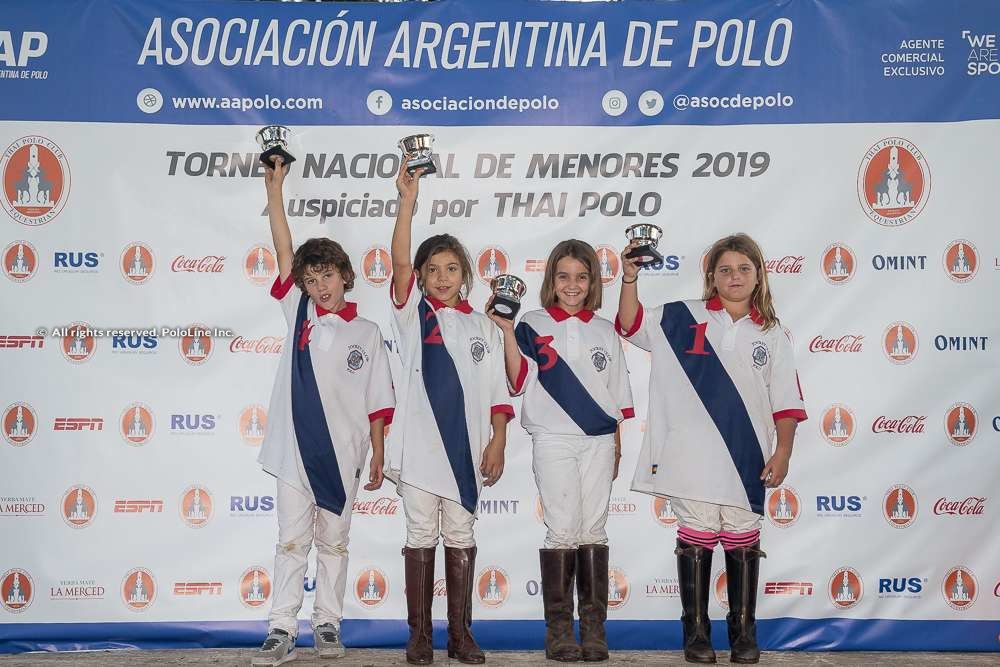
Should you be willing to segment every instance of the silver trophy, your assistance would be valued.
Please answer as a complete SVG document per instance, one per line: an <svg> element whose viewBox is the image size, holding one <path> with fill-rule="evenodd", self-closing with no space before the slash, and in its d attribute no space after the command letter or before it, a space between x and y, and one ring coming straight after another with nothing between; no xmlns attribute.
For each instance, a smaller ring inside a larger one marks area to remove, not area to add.
<svg viewBox="0 0 1000 667"><path fill-rule="evenodd" d="M655 225L647 223L639 223L626 228L626 236L629 241L639 241L638 245L626 254L627 259L639 259L640 268L650 267L654 269L662 268L664 261L663 256L656 249L658 242L662 235L662 229Z"/></svg>
<svg viewBox="0 0 1000 667"><path fill-rule="evenodd" d="M424 175L436 173L436 169L432 157L434 136L430 134L418 134L405 137L398 142L398 146L402 150L406 164L406 171L412 175L417 169L424 168Z"/></svg>
<svg viewBox="0 0 1000 667"><path fill-rule="evenodd" d="M520 302L526 290L526 285L520 278L509 274L502 274L493 278L490 285L494 295L491 309L499 316L510 320L514 319L520 307Z"/></svg>
<svg viewBox="0 0 1000 667"><path fill-rule="evenodd" d="M260 161L270 168L275 167L275 157L281 157L286 166L297 159L287 151L288 139L290 132L289 128L279 125L270 125L262 128L256 133L256 141L262 150Z"/></svg>

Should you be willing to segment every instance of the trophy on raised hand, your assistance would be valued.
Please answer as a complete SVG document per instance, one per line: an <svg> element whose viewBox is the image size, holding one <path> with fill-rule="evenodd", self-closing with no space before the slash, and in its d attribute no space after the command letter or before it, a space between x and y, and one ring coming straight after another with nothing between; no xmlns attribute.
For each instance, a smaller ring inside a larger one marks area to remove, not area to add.
<svg viewBox="0 0 1000 667"><path fill-rule="evenodd" d="M256 141L262 150L260 161L269 167L274 168L276 157L281 157L285 166L295 161L295 157L287 151L288 139L290 132L289 128L281 125L270 125L262 128L256 133Z"/></svg>
<svg viewBox="0 0 1000 667"><path fill-rule="evenodd" d="M662 228L649 223L639 223L626 228L626 236L629 241L638 241L638 245L626 254L627 258L634 259L638 258L640 269L651 266L655 268L662 267L664 262L663 256L656 249L658 242L662 235Z"/></svg>
<svg viewBox="0 0 1000 667"><path fill-rule="evenodd" d="M494 295L492 303L492 310L499 316L510 320L514 319L520 307L520 301L526 290L526 285L520 278L509 274L501 274L493 278L490 285Z"/></svg>
<svg viewBox="0 0 1000 667"><path fill-rule="evenodd" d="M432 157L434 136L430 134L418 134L405 137L397 143L406 161L406 171L412 175L417 169L424 168L424 175L436 173L436 169Z"/></svg>

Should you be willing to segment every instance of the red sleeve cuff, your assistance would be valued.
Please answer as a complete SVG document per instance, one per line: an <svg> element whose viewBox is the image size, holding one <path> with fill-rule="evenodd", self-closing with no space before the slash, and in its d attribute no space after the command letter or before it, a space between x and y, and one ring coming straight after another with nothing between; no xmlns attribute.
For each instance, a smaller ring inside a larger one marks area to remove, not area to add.
<svg viewBox="0 0 1000 667"><path fill-rule="evenodd" d="M621 409L623 419L630 419L635 417L634 407L629 407Z"/></svg>
<svg viewBox="0 0 1000 667"><path fill-rule="evenodd" d="M499 405L495 405L491 407L491 416L495 414L503 414L507 415L507 422L514 418L515 414L514 410L512 405L508 404L501 404Z"/></svg>
<svg viewBox="0 0 1000 667"><path fill-rule="evenodd" d="M525 358L521 355L520 362L520 367L516 380L513 384L513 391L512 395L516 395L520 393L523 388L526 377L529 369L528 364Z"/></svg>
<svg viewBox="0 0 1000 667"><path fill-rule="evenodd" d="M631 328L627 331L623 330L621 323L617 315L615 319L615 328L617 333L623 337L628 338L635 334L639 329L641 325L643 316L643 308L640 302L636 316Z"/></svg>
<svg viewBox="0 0 1000 667"><path fill-rule="evenodd" d="M369 421L371 423L379 419L385 419L384 425L389 426L392 422L394 412L394 408L384 408L368 415Z"/></svg>
<svg viewBox="0 0 1000 667"><path fill-rule="evenodd" d="M280 274L276 277L270 291L271 296L279 301L283 299L294 284L294 279L291 273L286 278L284 282L281 281Z"/></svg>
<svg viewBox="0 0 1000 667"><path fill-rule="evenodd" d="M412 292L416 277L416 271L412 271L407 288L406 296L402 303L397 303L395 297L394 287L390 285L390 299L393 305L397 309L402 309L406 304Z"/></svg>
<svg viewBox="0 0 1000 667"><path fill-rule="evenodd" d="M779 419L791 418L799 422L807 420L807 415L805 411L800 409L789 409L773 413L773 419L776 424Z"/></svg>

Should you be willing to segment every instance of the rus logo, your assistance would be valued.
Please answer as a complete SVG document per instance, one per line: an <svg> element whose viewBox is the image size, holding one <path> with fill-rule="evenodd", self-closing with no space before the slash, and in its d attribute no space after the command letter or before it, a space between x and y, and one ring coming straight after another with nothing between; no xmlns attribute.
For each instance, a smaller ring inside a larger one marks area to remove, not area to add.
<svg viewBox="0 0 1000 667"><path fill-rule="evenodd" d="M489 607L499 607L507 600L510 594L510 579L505 570L495 566L491 566L482 570L477 577L476 590L479 599L482 604Z"/></svg>
<svg viewBox="0 0 1000 667"><path fill-rule="evenodd" d="M74 322L67 327L61 343L61 349L65 358L72 363L83 363L90 360L96 349L96 340L91 326L84 322Z"/></svg>
<svg viewBox="0 0 1000 667"><path fill-rule="evenodd" d="M361 257L361 275L365 282L375 287L380 287L386 284L390 280L392 273L391 257L389 252L384 246L376 245L368 248Z"/></svg>
<svg viewBox="0 0 1000 667"><path fill-rule="evenodd" d="M889 578L878 578L878 595L888 597L894 594L902 594L907 593L914 594L922 592L923 588L923 580L918 577L893 577Z"/></svg>
<svg viewBox="0 0 1000 667"><path fill-rule="evenodd" d="M207 432L214 431L216 426L217 416L209 414L172 414L170 418L170 428L172 432Z"/></svg>
<svg viewBox="0 0 1000 667"><path fill-rule="evenodd" d="M211 493L204 487L195 485L189 487L182 493L179 504L179 511L181 518L186 525L192 528L202 528L211 520L213 513L213 501Z"/></svg>
<svg viewBox="0 0 1000 667"><path fill-rule="evenodd" d="M853 413L847 406L840 404L835 404L826 408L820 421L821 434L832 446L846 446L854 436L856 428L856 421Z"/></svg>
<svg viewBox="0 0 1000 667"><path fill-rule="evenodd" d="M958 239L948 244L943 254L942 260L945 271L953 281L960 283L970 282L977 274L979 266L979 253L975 245L966 239Z"/></svg>
<svg viewBox="0 0 1000 667"><path fill-rule="evenodd" d="M378 606L386 599L388 592L388 582L384 573L380 570L373 568L366 568L359 573L355 581L354 591L357 599L363 606L369 608Z"/></svg>
<svg viewBox="0 0 1000 667"><path fill-rule="evenodd" d="M267 425L267 413L265 408L260 405L250 405L241 412L238 422L239 434L242 441L249 446L260 446L263 441Z"/></svg>
<svg viewBox="0 0 1000 667"><path fill-rule="evenodd" d="M713 587L715 598L717 602L723 610L729 610L728 589L727 583L728 579L726 569L720 569L715 575L713 581Z"/></svg>
<svg viewBox="0 0 1000 667"><path fill-rule="evenodd" d="M766 508L766 515L772 524L779 528L786 528L794 524L800 518L802 505L800 497L792 487L784 485L770 491L765 504Z"/></svg>
<svg viewBox="0 0 1000 667"><path fill-rule="evenodd" d="M596 245L595 249L598 259L598 263L600 270L602 286L606 286L615 282L621 271L621 262L618 251L612 246L608 245ZM545 260L541 260L542 264L542 270L544 271Z"/></svg>
<svg viewBox="0 0 1000 667"><path fill-rule="evenodd" d="M193 323L184 328L183 335L178 338L178 349L183 359L191 365L196 366L204 364L210 357L214 348L213 338L210 334L210 328L203 324Z"/></svg>
<svg viewBox="0 0 1000 667"><path fill-rule="evenodd" d="M151 335L128 335L116 335L112 336L112 352L131 352L148 353L154 351L158 346L158 337Z"/></svg>
<svg viewBox="0 0 1000 667"><path fill-rule="evenodd" d="M609 610L616 610L624 607L627 603L630 596L630 585L629 580L624 570L616 567L609 568L608 583L609 588L608 595L608 606Z"/></svg>
<svg viewBox="0 0 1000 667"><path fill-rule="evenodd" d="M144 243L136 241L129 244L122 250L119 265L124 279L129 283L135 285L143 285L149 281L155 270L155 258L151 248Z"/></svg>
<svg viewBox="0 0 1000 667"><path fill-rule="evenodd" d="M274 496L247 496L230 496L230 510L231 514L245 513L254 514L259 514L273 512L275 505Z"/></svg>
<svg viewBox="0 0 1000 667"><path fill-rule="evenodd" d="M839 609L848 609L857 605L863 597L863 582L857 571L850 567L845 566L836 570L831 577L828 586L828 592L833 605Z"/></svg>
<svg viewBox="0 0 1000 667"><path fill-rule="evenodd" d="M65 522L72 528L84 528L92 525L97 513L98 507L96 494L90 487L83 485L76 485L66 491L61 502L61 514Z"/></svg>
<svg viewBox="0 0 1000 667"><path fill-rule="evenodd" d="M965 566L958 566L949 570L942 581L942 593L947 604L954 610L963 611L971 607L977 599L979 590L978 581L974 573Z"/></svg>
<svg viewBox="0 0 1000 667"><path fill-rule="evenodd" d="M267 245L256 245L249 249L244 257L243 264L244 276L255 285L268 285L273 281L277 273L277 263L272 250Z"/></svg>
<svg viewBox="0 0 1000 667"><path fill-rule="evenodd" d="M476 264L476 271L479 278L485 285L489 286L493 278L501 274L507 273L510 265L509 256L503 249L498 246L487 246L481 250L477 257Z"/></svg>
<svg viewBox="0 0 1000 667"><path fill-rule="evenodd" d="M669 499L662 497L654 496L651 502L651 508L653 517L658 525L666 527L675 527L677 523L677 518L672 509Z"/></svg>
<svg viewBox="0 0 1000 667"><path fill-rule="evenodd" d="M94 269L99 267L101 254L95 251L55 251L53 258L53 266L56 272L68 272L72 269Z"/></svg>
<svg viewBox="0 0 1000 667"><path fill-rule="evenodd" d="M37 416L30 404L18 402L10 405L4 410L2 419L3 435L6 441L11 445L17 447L27 445L33 438L37 431Z"/></svg>
<svg viewBox="0 0 1000 667"><path fill-rule="evenodd" d="M238 590L241 603L250 608L262 607L269 599L272 591L272 584L269 573L265 568L258 566L252 566L242 573Z"/></svg>
<svg viewBox="0 0 1000 667"><path fill-rule="evenodd" d="M911 526L915 520L918 509L916 493L906 485L899 484L891 487L884 496L882 506L884 518L892 527L901 529Z"/></svg>
<svg viewBox="0 0 1000 667"><path fill-rule="evenodd" d="M952 405L945 414L944 424L946 434L950 442L956 446L965 446L976 436L978 424L978 414L971 404L961 402Z"/></svg>
<svg viewBox="0 0 1000 667"><path fill-rule="evenodd" d="M35 595L35 589L33 580L27 571L17 568L6 570L0 579L0 603L6 611L17 614L25 611L31 604Z"/></svg>
<svg viewBox="0 0 1000 667"><path fill-rule="evenodd" d="M13 282L18 283L28 282L36 274L38 266L38 256L37 251L31 243L22 240L12 242L5 247L2 256L4 274Z"/></svg>
<svg viewBox="0 0 1000 667"><path fill-rule="evenodd" d="M930 190L930 171L923 154L913 143L903 138L892 137L881 140L868 149L859 167L857 187L862 208L871 221L884 226L899 226L914 220L926 204Z"/></svg>
<svg viewBox="0 0 1000 667"><path fill-rule="evenodd" d="M887 326L883 333L882 340L883 352L890 361L896 364L906 364L913 360L918 350L918 338L914 327L906 322L896 321Z"/></svg>
<svg viewBox="0 0 1000 667"><path fill-rule="evenodd" d="M831 284L836 285L847 283L854 277L856 269L856 256L853 250L840 242L836 242L826 247L823 252L820 267L824 279Z"/></svg>
<svg viewBox="0 0 1000 667"><path fill-rule="evenodd" d="M39 136L28 136L18 139L8 146L0 158L0 172L3 182L0 202L5 210L15 221L28 226L39 226L47 223L57 216L65 207L70 189L70 167L62 149L49 139Z"/></svg>
<svg viewBox="0 0 1000 667"><path fill-rule="evenodd" d="M121 589L121 599L131 611L140 612L145 611L154 603L158 587L155 578L147 568L136 568L129 571L123 579Z"/></svg>
<svg viewBox="0 0 1000 667"><path fill-rule="evenodd" d="M153 413L149 407L140 403L132 403L122 413L119 421L120 433L125 440L127 444L135 446L145 445L153 435L155 424Z"/></svg>
<svg viewBox="0 0 1000 667"><path fill-rule="evenodd" d="M816 512L839 513L857 513L861 512L863 504L862 497L855 495L837 495L833 496L819 495L816 498Z"/></svg>

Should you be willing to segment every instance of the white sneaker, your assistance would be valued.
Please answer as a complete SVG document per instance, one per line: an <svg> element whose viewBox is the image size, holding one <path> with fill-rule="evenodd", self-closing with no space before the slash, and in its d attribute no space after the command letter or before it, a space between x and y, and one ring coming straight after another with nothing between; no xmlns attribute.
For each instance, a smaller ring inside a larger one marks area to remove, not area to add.
<svg viewBox="0 0 1000 667"><path fill-rule="evenodd" d="M262 646L254 655L251 660L252 667L274 667L295 659L295 637L280 629L272 629Z"/></svg>
<svg viewBox="0 0 1000 667"><path fill-rule="evenodd" d="M314 628L314 640L316 649L319 657L324 658L332 658L343 657L346 653L345 648L341 641L339 627L332 623L325 623Z"/></svg>

